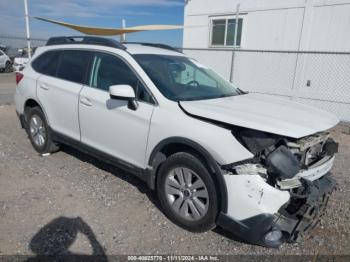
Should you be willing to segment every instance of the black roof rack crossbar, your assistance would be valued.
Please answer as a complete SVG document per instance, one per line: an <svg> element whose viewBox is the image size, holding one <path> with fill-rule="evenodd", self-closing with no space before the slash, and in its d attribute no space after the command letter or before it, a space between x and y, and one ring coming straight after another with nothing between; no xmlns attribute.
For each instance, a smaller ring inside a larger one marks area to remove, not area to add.
<svg viewBox="0 0 350 262"><path fill-rule="evenodd" d="M178 49L169 45L159 43L155 43L139 42L124 42L124 44L140 44L140 45L153 47L169 50L174 51L179 53L183 53Z"/></svg>
<svg viewBox="0 0 350 262"><path fill-rule="evenodd" d="M48 46L54 45L75 44L82 44L99 45L117 48L119 49L126 50L125 46L119 42L113 39L107 38L98 37L90 36L61 36L57 37L50 37L46 44Z"/></svg>

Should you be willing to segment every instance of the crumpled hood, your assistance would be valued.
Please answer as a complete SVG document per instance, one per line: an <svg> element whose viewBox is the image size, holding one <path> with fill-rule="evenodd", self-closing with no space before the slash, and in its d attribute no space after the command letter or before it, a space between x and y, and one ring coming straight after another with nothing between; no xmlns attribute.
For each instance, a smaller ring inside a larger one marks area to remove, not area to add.
<svg viewBox="0 0 350 262"><path fill-rule="evenodd" d="M318 132L327 130L335 126L339 121L334 115L319 109L299 103L288 100L260 94L247 94L243 95L223 98L195 101L184 101L180 102L181 106L188 114L233 125L267 132L294 138L299 138L313 134Z"/></svg>

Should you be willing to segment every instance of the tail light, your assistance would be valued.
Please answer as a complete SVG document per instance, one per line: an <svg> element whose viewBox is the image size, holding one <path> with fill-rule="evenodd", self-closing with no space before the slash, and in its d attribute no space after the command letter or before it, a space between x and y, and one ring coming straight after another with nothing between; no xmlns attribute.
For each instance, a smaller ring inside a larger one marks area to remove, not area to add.
<svg viewBox="0 0 350 262"><path fill-rule="evenodd" d="M24 75L22 73L16 72L16 84L18 85L22 79Z"/></svg>

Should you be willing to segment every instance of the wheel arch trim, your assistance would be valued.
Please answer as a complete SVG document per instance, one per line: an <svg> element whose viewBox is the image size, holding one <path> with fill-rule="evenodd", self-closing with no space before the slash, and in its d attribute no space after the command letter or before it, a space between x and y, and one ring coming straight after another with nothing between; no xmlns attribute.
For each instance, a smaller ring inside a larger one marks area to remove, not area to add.
<svg viewBox="0 0 350 262"><path fill-rule="evenodd" d="M152 151L148 160L148 164L151 168L150 173L150 184L149 186L153 189L155 189L155 184L157 173L158 168L161 163L166 159L161 152L165 147L174 144L179 144L183 145L192 149L200 155L205 160L207 164L210 169L210 173L214 175L214 179L216 180L219 191L220 201L219 199L220 212L227 212L228 205L227 202L227 191L226 184L219 165L207 150L202 146L196 142L187 138L181 137L170 137L161 141L156 145ZM158 157L159 155L163 155L163 157Z"/></svg>
<svg viewBox="0 0 350 262"><path fill-rule="evenodd" d="M45 117L48 125L50 126L50 121L44 108L40 101L38 99L31 97L26 97L24 101L23 110L23 114L25 117L25 111L27 102L30 100L32 100L39 105L40 108L44 114ZM25 119L26 121L28 120L26 119Z"/></svg>

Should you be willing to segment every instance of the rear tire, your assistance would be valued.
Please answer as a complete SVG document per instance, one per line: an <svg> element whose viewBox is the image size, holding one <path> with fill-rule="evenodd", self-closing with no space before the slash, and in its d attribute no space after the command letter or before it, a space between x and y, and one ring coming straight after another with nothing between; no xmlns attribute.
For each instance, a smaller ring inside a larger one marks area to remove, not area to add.
<svg viewBox="0 0 350 262"><path fill-rule="evenodd" d="M11 63L10 62L6 62L6 63L4 71L6 73L10 73L12 71L11 68Z"/></svg>
<svg viewBox="0 0 350 262"><path fill-rule="evenodd" d="M34 107L26 109L26 130L32 145L36 151L40 154L52 153L59 150L59 146L52 141L52 135L44 114L42 110L38 107Z"/></svg>
<svg viewBox="0 0 350 262"><path fill-rule="evenodd" d="M160 203L167 217L176 224L183 228L193 232L204 232L213 229L216 225L215 223L218 212L218 198L214 180L205 166L200 160L191 154L183 152L173 154L161 165L157 179L157 192Z"/></svg>

